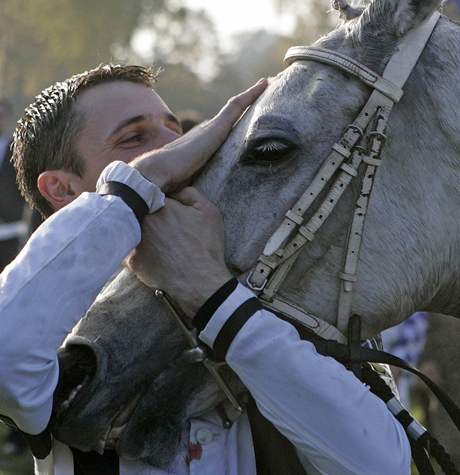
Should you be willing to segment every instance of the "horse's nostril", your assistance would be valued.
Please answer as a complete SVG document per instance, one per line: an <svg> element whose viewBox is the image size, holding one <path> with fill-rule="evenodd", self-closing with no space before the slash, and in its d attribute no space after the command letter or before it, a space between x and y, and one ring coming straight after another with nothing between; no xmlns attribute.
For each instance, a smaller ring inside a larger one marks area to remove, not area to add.
<svg viewBox="0 0 460 475"><path fill-rule="evenodd" d="M81 383L86 376L93 376L96 370L97 362L97 358L95 353L89 346L77 344L73 344L68 346L59 352L60 371L63 378L69 383L75 386Z"/></svg>
<svg viewBox="0 0 460 475"><path fill-rule="evenodd" d="M97 369L98 360L95 351L89 346L85 344L77 344L68 345L59 351L59 361L60 371L59 384L56 392L55 403L72 402L69 400L74 398L76 394L76 388L89 381L94 377Z"/></svg>

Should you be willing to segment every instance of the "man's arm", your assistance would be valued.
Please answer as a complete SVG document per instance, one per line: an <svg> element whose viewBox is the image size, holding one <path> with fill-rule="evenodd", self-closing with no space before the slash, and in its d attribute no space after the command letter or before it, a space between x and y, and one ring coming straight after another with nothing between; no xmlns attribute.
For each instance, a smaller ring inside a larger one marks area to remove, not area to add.
<svg viewBox="0 0 460 475"><path fill-rule="evenodd" d="M0 277L0 413L12 419L22 431L37 435L46 428L52 411L53 394L59 377L57 350L73 327L85 313L103 286L140 239L139 214L139 199L144 212L153 212L162 207L164 198L162 191L175 187L192 176L212 155L225 139L238 117L265 89L268 81L262 80L227 103L221 111L202 128L166 148L145 154L128 165L118 161L108 165L101 175L98 186L110 195L104 196L93 193L86 193L55 214L39 227L17 258L5 270ZM108 182L122 183L121 198L110 194L114 188L107 187Z"/></svg>
<svg viewBox="0 0 460 475"><path fill-rule="evenodd" d="M301 340L295 328L262 308L252 292L235 282L232 290L218 291L197 314L201 331L198 337L206 344L237 373L254 398L261 413L269 420L295 445L298 450L320 473L348 475L355 474L409 474L411 453L407 437L402 427L388 410L384 402L369 391L354 375L335 360L318 354L312 343Z"/></svg>
<svg viewBox="0 0 460 475"><path fill-rule="evenodd" d="M66 336L89 307L102 287L140 240L140 226L130 208L119 198L85 193L38 228L26 246L15 260L0 276L0 413L7 415L25 432L33 434L41 432L48 423L52 407L53 394L58 378L57 350Z"/></svg>
<svg viewBox="0 0 460 475"><path fill-rule="evenodd" d="M175 197L179 201L169 200L160 212L149 217L144 224L145 238L130 259L130 265L147 285L164 289L193 321L200 331L199 338L234 370L254 397L261 412L294 444L301 454L321 473L346 475L351 474L410 474L410 448L405 432L381 400L371 393L354 375L333 359L318 354L312 343L301 340L295 328L262 308L254 294L235 281L228 281L231 276L224 262L222 221L216 208L194 189L185 189ZM144 258L156 263L157 272L147 274L142 265Z"/></svg>

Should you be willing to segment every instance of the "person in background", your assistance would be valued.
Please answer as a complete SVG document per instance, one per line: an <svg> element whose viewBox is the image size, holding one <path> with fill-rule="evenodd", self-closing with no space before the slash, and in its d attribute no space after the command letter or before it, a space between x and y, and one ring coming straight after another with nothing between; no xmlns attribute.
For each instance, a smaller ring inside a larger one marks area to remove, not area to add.
<svg viewBox="0 0 460 475"><path fill-rule="evenodd" d="M11 116L11 104L6 100L1 98L0 103L0 272L8 263L14 259L18 250L19 236L23 227L18 222L21 218L24 207L24 201L21 196L16 184L16 175L13 167L10 161L11 155L10 144L11 146L11 137L8 132ZM22 436L16 432L10 431L0 448L0 457L4 458L22 454L26 449L26 443Z"/></svg>
<svg viewBox="0 0 460 475"><path fill-rule="evenodd" d="M416 312L405 321L383 332L382 337L385 351L389 352L402 359L414 366L418 365L425 346L428 326L429 312ZM401 402L407 408L411 408L411 386L413 382L413 377L409 372L402 371L397 368L392 368L397 384Z"/></svg>
<svg viewBox="0 0 460 475"><path fill-rule="evenodd" d="M10 161L11 155L11 138L8 132L11 116L11 105L5 100L0 100L0 271L10 262L14 259L18 250L19 239L24 231L24 227L21 222L24 206L24 201L18 189L16 182L16 174L13 166Z"/></svg>

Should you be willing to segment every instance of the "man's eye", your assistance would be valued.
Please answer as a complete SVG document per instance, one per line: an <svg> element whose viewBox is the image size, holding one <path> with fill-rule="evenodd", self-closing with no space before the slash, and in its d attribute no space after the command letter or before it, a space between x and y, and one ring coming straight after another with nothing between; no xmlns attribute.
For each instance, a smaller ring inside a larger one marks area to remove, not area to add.
<svg viewBox="0 0 460 475"><path fill-rule="evenodd" d="M256 141L247 145L246 150L242 157L243 162L264 163L270 163L287 158L291 155L291 153L295 150L296 146L287 140L275 139L265 139Z"/></svg>
<svg viewBox="0 0 460 475"><path fill-rule="evenodd" d="M122 138L119 142L119 144L126 145L134 144L138 144L142 142L143 140L143 134L135 134Z"/></svg>

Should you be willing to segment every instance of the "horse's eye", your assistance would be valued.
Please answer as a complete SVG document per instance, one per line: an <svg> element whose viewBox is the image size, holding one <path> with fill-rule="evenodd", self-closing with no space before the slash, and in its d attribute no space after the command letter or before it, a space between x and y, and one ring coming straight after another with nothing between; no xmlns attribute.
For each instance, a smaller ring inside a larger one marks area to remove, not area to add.
<svg viewBox="0 0 460 475"><path fill-rule="evenodd" d="M250 162L263 164L265 162L274 162L288 157L295 148L295 145L284 139L272 139L266 138L261 140L257 140L248 144L241 160L245 162Z"/></svg>

